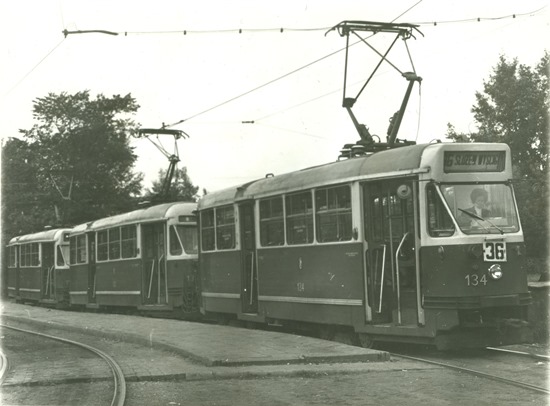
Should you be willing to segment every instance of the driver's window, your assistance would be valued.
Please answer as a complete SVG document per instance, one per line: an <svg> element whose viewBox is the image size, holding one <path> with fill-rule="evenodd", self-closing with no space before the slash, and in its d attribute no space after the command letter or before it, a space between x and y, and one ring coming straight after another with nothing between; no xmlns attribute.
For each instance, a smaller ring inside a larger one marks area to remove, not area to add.
<svg viewBox="0 0 550 406"><path fill-rule="evenodd" d="M428 208L428 231L431 237L447 237L453 235L455 231L455 226L437 192L434 184L428 184L426 188ZM449 200L453 203L454 199L445 199L449 202Z"/></svg>

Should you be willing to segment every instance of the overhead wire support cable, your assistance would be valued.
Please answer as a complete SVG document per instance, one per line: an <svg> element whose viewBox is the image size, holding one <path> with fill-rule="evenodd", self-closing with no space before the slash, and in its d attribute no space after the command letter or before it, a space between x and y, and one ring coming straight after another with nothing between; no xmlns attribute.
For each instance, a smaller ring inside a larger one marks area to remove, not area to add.
<svg viewBox="0 0 550 406"><path fill-rule="evenodd" d="M342 48L336 51L335 51L307 64L293 70L285 74L256 87L238 95L207 109L193 115L185 119L180 120L176 122L165 126L167 128L177 125L201 115L206 113L231 102L269 85L289 76L297 72L315 64L336 54L346 49ZM355 45L355 43L351 45Z"/></svg>
<svg viewBox="0 0 550 406"><path fill-rule="evenodd" d="M61 32L64 34L65 38L69 35L76 34L80 34L97 33L110 35L114 36L118 36L120 34L119 33L111 31L103 30L83 30L69 31L66 29Z"/></svg>
<svg viewBox="0 0 550 406"><path fill-rule="evenodd" d="M4 97L8 95L18 86L39 66L52 54L53 54L56 49L63 43L65 39L62 39L59 43L52 48L39 62L35 64L35 66L31 69L14 85L3 95Z"/></svg>

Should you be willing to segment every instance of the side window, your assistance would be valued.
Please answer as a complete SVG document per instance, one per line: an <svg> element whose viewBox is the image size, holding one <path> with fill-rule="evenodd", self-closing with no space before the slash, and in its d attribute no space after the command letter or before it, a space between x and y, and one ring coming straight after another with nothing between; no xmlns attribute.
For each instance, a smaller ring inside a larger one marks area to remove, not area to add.
<svg viewBox="0 0 550 406"><path fill-rule="evenodd" d="M9 260L8 267L12 268L17 266L17 247L15 246L10 246L9 249Z"/></svg>
<svg viewBox="0 0 550 406"><path fill-rule="evenodd" d="M30 244L25 244L21 246L21 266L28 266L26 267L35 266L40 266L39 255L39 243L28 243Z"/></svg>
<svg viewBox="0 0 550 406"><path fill-rule="evenodd" d="M282 197L277 197L260 201L260 242L262 246L278 246L284 244L284 228L283 205Z"/></svg>
<svg viewBox="0 0 550 406"><path fill-rule="evenodd" d="M121 252L121 241L120 228L117 227L109 230L109 260L115 259L119 259Z"/></svg>
<svg viewBox="0 0 550 406"><path fill-rule="evenodd" d="M86 263L87 259L86 240L86 235L77 235L79 236L74 236L70 238L70 264L79 264Z"/></svg>
<svg viewBox="0 0 550 406"><path fill-rule="evenodd" d="M311 191L304 192L286 196L286 219L287 241L289 245L304 244L313 242L313 219L312 200Z"/></svg>
<svg viewBox="0 0 550 406"><path fill-rule="evenodd" d="M435 237L445 237L452 236L455 231L455 227L447 211L436 190L436 186L433 184L428 184L426 188L427 200L427 209L428 231L430 236Z"/></svg>
<svg viewBox="0 0 550 406"><path fill-rule="evenodd" d="M77 237L73 236L72 238L71 236L69 240L70 244L70 256L69 258L70 264L77 264L76 258L76 254L77 250L76 249L77 241Z"/></svg>
<svg viewBox="0 0 550 406"><path fill-rule="evenodd" d="M232 205L228 207L220 208L216 209L216 235L217 249L231 249L235 247L235 228L234 209Z"/></svg>
<svg viewBox="0 0 550 406"><path fill-rule="evenodd" d="M105 230L103 231L99 231L97 234L97 260L99 261L103 261L108 260L108 232L109 231Z"/></svg>
<svg viewBox="0 0 550 406"><path fill-rule="evenodd" d="M317 227L317 238L318 242L349 241L352 237L351 192L350 186L344 186L334 187L315 190L315 194Z"/></svg>
<svg viewBox="0 0 550 406"><path fill-rule="evenodd" d="M201 243L203 251L211 251L215 249L215 234L214 213L214 209L209 209L201 212L201 222L200 220L201 228Z"/></svg>
<svg viewBox="0 0 550 406"><path fill-rule="evenodd" d="M137 256L137 231L135 225L121 227L121 240L122 258L133 258Z"/></svg>
<svg viewBox="0 0 550 406"><path fill-rule="evenodd" d="M27 244L26 246L25 244L20 246L20 253L19 251L20 258L19 262L21 267L27 266L27 254L26 256L27 248Z"/></svg>

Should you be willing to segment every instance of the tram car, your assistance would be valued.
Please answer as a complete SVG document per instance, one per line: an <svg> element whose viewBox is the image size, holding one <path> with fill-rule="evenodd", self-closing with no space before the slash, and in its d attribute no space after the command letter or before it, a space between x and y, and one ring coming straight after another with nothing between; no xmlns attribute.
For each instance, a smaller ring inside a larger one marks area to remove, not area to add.
<svg viewBox="0 0 550 406"><path fill-rule="evenodd" d="M70 229L59 228L61 229L51 229L35 233L12 238L8 244L8 296L19 302L37 303L50 306L63 307L69 304L69 242L68 238Z"/></svg>
<svg viewBox="0 0 550 406"><path fill-rule="evenodd" d="M442 349L507 344L530 340L530 330L527 324L527 306L530 302L526 274L522 265L524 252L523 236L512 186L511 150L504 144L474 143L435 143L424 145L409 145L255 181L203 196L198 206L200 233L199 267L201 276L201 312L205 315L267 324L309 326L328 336L347 331L365 347L379 341L407 342L432 344Z"/></svg>
<svg viewBox="0 0 550 406"><path fill-rule="evenodd" d="M196 218L195 214L196 204L178 202L157 205L110 217L100 219L73 227L69 237L70 244L71 283L70 298L71 305L94 309L133 308L144 312L171 313L180 317L198 315L198 285L197 268L198 246Z"/></svg>

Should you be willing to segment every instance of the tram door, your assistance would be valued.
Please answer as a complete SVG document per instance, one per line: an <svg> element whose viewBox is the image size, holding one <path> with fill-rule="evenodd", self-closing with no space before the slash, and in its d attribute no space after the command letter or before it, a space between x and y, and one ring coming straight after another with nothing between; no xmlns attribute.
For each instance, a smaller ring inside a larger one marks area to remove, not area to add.
<svg viewBox="0 0 550 406"><path fill-rule="evenodd" d="M258 289L257 278L256 255L255 236L254 213L254 206L253 202L246 202L239 205L240 231L240 240L242 256L241 261L242 265L241 276L241 287L242 313L258 313Z"/></svg>
<svg viewBox="0 0 550 406"><path fill-rule="evenodd" d="M363 198L366 246L367 295L372 312L372 321L376 323L417 324L416 266L418 251L417 233L415 227L418 210L415 200L416 193L413 179L400 179L369 182L363 185Z"/></svg>
<svg viewBox="0 0 550 406"><path fill-rule="evenodd" d="M165 224L161 223L142 225L143 268L142 295L143 303L148 304L167 304L168 292L168 285L166 267L166 243Z"/></svg>
<svg viewBox="0 0 550 406"><path fill-rule="evenodd" d="M88 286L87 291L88 299L88 303L96 303L96 260L95 233L88 233L86 237L88 248Z"/></svg>
<svg viewBox="0 0 550 406"><path fill-rule="evenodd" d="M54 255L55 254L54 247L54 243L41 243L42 255L42 266L41 278L42 280L41 287L42 299L51 299L54 294L54 279L53 281L54 275L55 264Z"/></svg>

